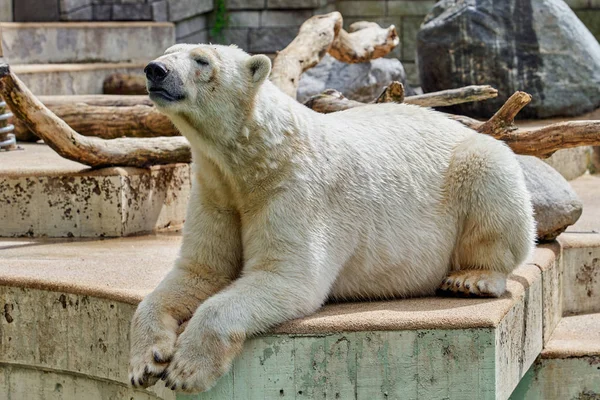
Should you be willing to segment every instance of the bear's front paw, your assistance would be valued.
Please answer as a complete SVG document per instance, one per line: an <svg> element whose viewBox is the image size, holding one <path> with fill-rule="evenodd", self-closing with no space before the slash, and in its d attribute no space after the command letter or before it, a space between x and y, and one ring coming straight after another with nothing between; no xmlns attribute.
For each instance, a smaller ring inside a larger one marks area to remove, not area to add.
<svg viewBox="0 0 600 400"><path fill-rule="evenodd" d="M131 343L129 373L129 382L135 387L148 387L154 385L166 368L171 360L174 352L175 344L177 338L176 331L178 323L174 319L165 324L153 324L148 322L144 323L144 319L136 316L132 322L131 335ZM172 319L171 317L162 318L167 320Z"/></svg>
<svg viewBox="0 0 600 400"><path fill-rule="evenodd" d="M498 297L502 296L506 289L506 275L498 272L483 270L464 270L451 273L442 283L437 291L441 294L448 295L488 297Z"/></svg>
<svg viewBox="0 0 600 400"><path fill-rule="evenodd" d="M213 387L219 378L228 371L234 358L241 352L245 338L244 333L239 333L227 335L221 335L209 330L195 331L188 329L182 333L177 342L176 349L171 362L161 377L165 382L165 386L175 390L193 393L206 391Z"/></svg>

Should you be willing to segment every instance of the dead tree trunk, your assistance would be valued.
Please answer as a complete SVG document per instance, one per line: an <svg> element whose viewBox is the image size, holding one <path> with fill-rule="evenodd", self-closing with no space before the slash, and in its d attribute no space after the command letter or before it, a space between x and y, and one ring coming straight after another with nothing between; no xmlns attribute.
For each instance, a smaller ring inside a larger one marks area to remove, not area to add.
<svg viewBox="0 0 600 400"><path fill-rule="evenodd" d="M148 137L171 136L180 136L180 134L167 117L150 105L120 106L101 106L82 103L68 104L60 104L46 105L48 109L70 126L74 130L88 136L93 136L105 139L110 139L126 137ZM15 126L15 132L19 140L26 141L33 141L38 140L37 136L28 128L26 124L17 118L11 118Z"/></svg>
<svg viewBox="0 0 600 400"><path fill-rule="evenodd" d="M355 30L350 33L346 32L342 29L343 20L340 12L333 12L328 14L314 16L303 23L296 38L284 49L278 52L273 64L270 80L284 92L295 99L301 74L318 63L327 52L340 61L357 63L385 56L399 43L398 35L393 25L385 29L374 23L362 22L353 24Z"/></svg>

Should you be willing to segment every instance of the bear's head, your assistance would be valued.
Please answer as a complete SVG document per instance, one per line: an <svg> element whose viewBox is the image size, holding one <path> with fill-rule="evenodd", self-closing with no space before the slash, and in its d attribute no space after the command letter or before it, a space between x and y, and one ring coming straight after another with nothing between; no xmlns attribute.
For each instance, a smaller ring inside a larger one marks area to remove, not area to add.
<svg viewBox="0 0 600 400"><path fill-rule="evenodd" d="M164 55L149 63L144 70L147 78L147 89L151 99L161 111L169 115L184 114L191 114L199 118L210 118L232 112L237 114L252 102L259 88L269 75L271 68L271 63L268 57L261 55L252 56L234 46L178 44L167 49Z"/></svg>

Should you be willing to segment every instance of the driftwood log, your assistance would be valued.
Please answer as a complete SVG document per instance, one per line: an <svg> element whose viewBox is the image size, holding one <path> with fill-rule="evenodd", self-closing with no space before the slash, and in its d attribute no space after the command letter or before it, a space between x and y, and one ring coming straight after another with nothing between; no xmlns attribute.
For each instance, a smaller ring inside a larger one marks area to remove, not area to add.
<svg viewBox="0 0 600 400"><path fill-rule="evenodd" d="M348 63L359 63L382 57L386 55L394 49L399 43L399 38L394 25L391 25L387 28L380 27L377 23L362 21L353 23L349 28L348 33L342 28L329 49L329 54L340 61Z"/></svg>
<svg viewBox="0 0 600 400"><path fill-rule="evenodd" d="M531 101L531 96L523 92L515 92L495 115L487 121L483 122L464 116L448 115L452 118L481 133L487 134L499 140L506 142L516 154L529 155L546 158L558 150L582 146L600 146L600 121L573 121L556 123L543 127L532 129L517 128L514 124L514 119L518 112ZM333 112L367 105L367 104L349 100L340 93L334 90L327 90L319 95L314 96L304 104L319 112ZM412 97L406 97L404 102L409 104Z"/></svg>
<svg viewBox="0 0 600 400"><path fill-rule="evenodd" d="M48 109L70 126L71 128L88 136L94 136L106 139L111 139L123 137L148 137L171 136L181 136L177 130L166 116L158 111L153 105L113 106L92 105L84 103L70 103L49 105L44 103ZM17 118L12 118L17 139L21 141L34 141L39 139L23 121Z"/></svg>
<svg viewBox="0 0 600 400"><path fill-rule="evenodd" d="M147 94L146 83L145 77L142 75L138 75L117 73L109 76L103 81L103 93L109 95L142 95Z"/></svg>
<svg viewBox="0 0 600 400"><path fill-rule="evenodd" d="M425 107L441 107L468 102L485 100L497 96L497 91L489 85L482 86L470 86L458 89L447 90L420 95L410 96L404 98L404 103L417 105ZM364 106L366 103L359 102L345 98L342 94L335 90L329 89L320 94L313 96L305 102L306 106L320 113L330 113L356 107ZM402 85L399 83L394 83L394 86ZM381 94L384 96L388 88Z"/></svg>
<svg viewBox="0 0 600 400"><path fill-rule="evenodd" d="M191 152L188 141L184 137L158 138L131 138L107 140L80 135L44 106L10 70L9 65L3 64L0 68L0 76L1 94L17 118L21 119L48 145L62 157L94 167L123 166L144 167L155 164L165 164L191 161Z"/></svg>
<svg viewBox="0 0 600 400"><path fill-rule="evenodd" d="M130 121L113 120L111 124L105 127L96 125L100 129L82 130L79 119L90 119L90 116L86 115L82 110L92 110L91 120L95 113L91 106L106 107L115 107L108 110L123 117L122 113L114 108L118 107L153 106L152 102L147 95L62 95L60 96L38 96L39 100L55 114L75 130L86 136L97 136L105 139L130 136L138 137L152 136L152 133L145 132L143 125L136 126L130 130L123 129L122 126L140 125L136 122L140 118L131 118L128 114L124 117ZM35 133L31 131L23 121L13 117L8 121L15 126L14 132L18 141L29 142L40 140ZM168 131L163 134L154 136L173 136ZM68 115L74 116L69 120L63 111ZM160 113L160 119L165 117ZM84 108L77 108L82 104Z"/></svg>
<svg viewBox="0 0 600 400"><path fill-rule="evenodd" d="M295 99L301 74L308 69L314 67L324 56L328 52L335 58L341 61L354 63L367 61L387 55L399 42L399 38L393 25L388 28L381 28L378 24L367 22L360 22L352 25L352 31L348 33L342 29L343 19L339 12L333 12L328 14L313 16L303 23L296 38L284 49L278 52L274 60L270 80L284 92Z"/></svg>
<svg viewBox="0 0 600 400"><path fill-rule="evenodd" d="M404 102L405 98L405 92L402 83L397 81L393 81L386 87L374 102L375 103L384 103L391 102L400 103Z"/></svg>

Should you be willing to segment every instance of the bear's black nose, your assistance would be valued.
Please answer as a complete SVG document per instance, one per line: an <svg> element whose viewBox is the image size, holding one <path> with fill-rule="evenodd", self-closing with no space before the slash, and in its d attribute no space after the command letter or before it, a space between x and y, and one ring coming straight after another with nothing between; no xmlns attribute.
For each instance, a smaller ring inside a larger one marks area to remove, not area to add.
<svg viewBox="0 0 600 400"><path fill-rule="evenodd" d="M158 83L164 80L167 76L169 72L164 64L160 62L152 61L145 67L144 71L148 80L152 82Z"/></svg>

